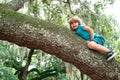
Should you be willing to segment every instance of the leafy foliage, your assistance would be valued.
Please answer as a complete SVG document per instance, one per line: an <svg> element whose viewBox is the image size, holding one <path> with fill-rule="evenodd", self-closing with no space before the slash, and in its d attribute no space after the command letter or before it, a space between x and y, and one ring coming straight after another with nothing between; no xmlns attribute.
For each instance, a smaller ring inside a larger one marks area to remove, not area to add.
<svg viewBox="0 0 120 80"><path fill-rule="evenodd" d="M13 70L7 67L4 67L4 66L0 64L0 79L3 80L18 80L16 76L13 74Z"/></svg>

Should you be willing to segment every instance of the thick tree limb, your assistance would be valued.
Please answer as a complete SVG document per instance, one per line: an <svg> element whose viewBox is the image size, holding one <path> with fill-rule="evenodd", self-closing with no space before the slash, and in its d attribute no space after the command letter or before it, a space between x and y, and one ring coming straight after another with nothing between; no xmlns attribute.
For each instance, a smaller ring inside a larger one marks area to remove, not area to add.
<svg viewBox="0 0 120 80"><path fill-rule="evenodd" d="M6 41L12 42L21 46L27 47L33 49L40 49L52 55L55 55L60 58L64 61L71 63L77 67L81 72L86 74L90 76L93 80L120 80L120 65L114 60L110 62L106 62L104 55L97 52L94 52L88 49L85 42L79 37L75 35L66 28L65 27L61 27L58 25L45 21L30 17L25 15L1 8L0 9L0 40L8 40Z"/></svg>

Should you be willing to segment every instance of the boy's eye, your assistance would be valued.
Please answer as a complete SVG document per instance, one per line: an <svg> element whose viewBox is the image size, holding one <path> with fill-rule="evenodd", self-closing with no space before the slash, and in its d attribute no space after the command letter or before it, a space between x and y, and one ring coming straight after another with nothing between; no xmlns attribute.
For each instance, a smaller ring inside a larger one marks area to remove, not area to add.
<svg viewBox="0 0 120 80"><path fill-rule="evenodd" d="M75 23L73 22L69 23L71 24Z"/></svg>

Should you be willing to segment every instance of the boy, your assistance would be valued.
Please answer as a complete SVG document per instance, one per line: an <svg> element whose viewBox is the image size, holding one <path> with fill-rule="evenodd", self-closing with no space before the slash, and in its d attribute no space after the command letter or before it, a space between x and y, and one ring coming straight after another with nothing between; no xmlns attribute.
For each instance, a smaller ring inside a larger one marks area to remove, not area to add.
<svg viewBox="0 0 120 80"><path fill-rule="evenodd" d="M106 61L109 61L117 54L107 48L103 46L105 42L105 39L101 36L98 34L94 33L93 29L88 26L84 26L81 19L79 17L75 16L73 17L69 20L70 28L70 29L76 33L78 35L87 41L87 44L88 48L93 49L91 50L96 50L102 52L107 53L106 59L108 60Z"/></svg>

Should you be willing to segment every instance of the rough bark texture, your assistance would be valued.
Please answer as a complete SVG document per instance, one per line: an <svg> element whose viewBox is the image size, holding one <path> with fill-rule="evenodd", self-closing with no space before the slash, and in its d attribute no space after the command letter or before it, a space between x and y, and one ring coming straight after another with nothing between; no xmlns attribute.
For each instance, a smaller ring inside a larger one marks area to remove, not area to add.
<svg viewBox="0 0 120 80"><path fill-rule="evenodd" d="M56 56L64 61L68 62L76 66L81 72L86 74L92 78L94 80L120 80L120 65L114 60L110 62L106 62L105 57L105 55L94 51L89 50L86 45L85 41L83 40L79 37L74 34L68 29L64 27L60 27L59 25L52 23L51 23L48 21L39 20L39 19L28 16L8 10L1 8L0 9L0 40L4 40L15 43L15 44L33 49L40 49L52 55L56 55Z"/></svg>

